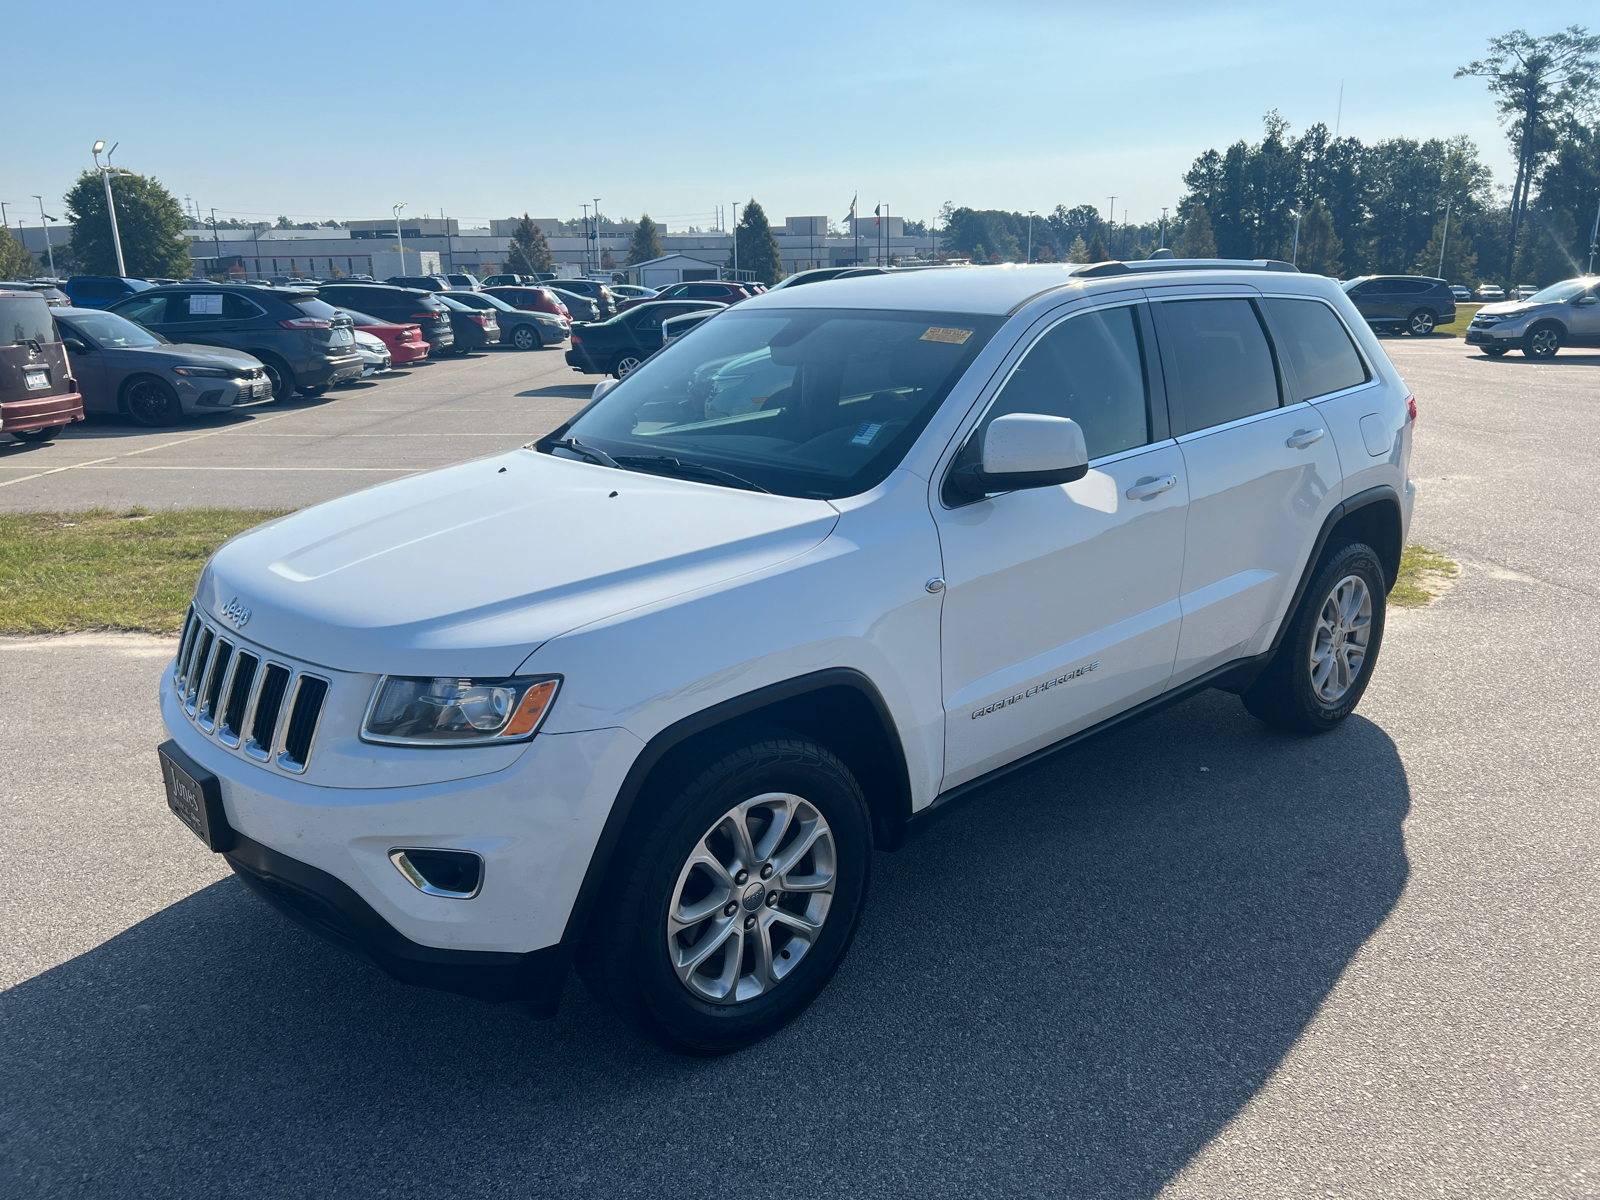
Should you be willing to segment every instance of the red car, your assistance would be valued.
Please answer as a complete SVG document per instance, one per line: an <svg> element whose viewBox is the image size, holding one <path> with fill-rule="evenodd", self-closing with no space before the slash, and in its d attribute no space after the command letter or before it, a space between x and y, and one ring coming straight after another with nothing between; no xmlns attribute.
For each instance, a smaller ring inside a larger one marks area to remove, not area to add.
<svg viewBox="0 0 1600 1200"><path fill-rule="evenodd" d="M482 289L486 294L493 295L518 310L544 312L561 316L570 322L571 314L567 307L549 288L521 286L499 286Z"/></svg>
<svg viewBox="0 0 1600 1200"><path fill-rule="evenodd" d="M760 284L744 284L728 281L712 281L708 280L673 284L663 288L654 297L638 297L620 304L617 308L620 312L647 302L669 300L710 300L731 305L757 294Z"/></svg>
<svg viewBox="0 0 1600 1200"><path fill-rule="evenodd" d="M423 338L420 325L391 323L364 313L346 309L342 311L348 315L355 326L382 340L390 350L392 367L427 358L431 349L431 344Z"/></svg>

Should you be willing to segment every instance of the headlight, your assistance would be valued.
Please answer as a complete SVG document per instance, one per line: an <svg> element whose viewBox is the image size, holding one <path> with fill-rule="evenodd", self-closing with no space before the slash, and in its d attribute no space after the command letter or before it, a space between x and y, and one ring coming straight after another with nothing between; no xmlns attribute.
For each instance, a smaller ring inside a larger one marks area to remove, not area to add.
<svg viewBox="0 0 1600 1200"><path fill-rule="evenodd" d="M179 375L191 377L222 378L232 378L236 374L233 370L221 368L203 367L190 367L176 366L171 369Z"/></svg>
<svg viewBox="0 0 1600 1200"><path fill-rule="evenodd" d="M535 314L535 320L543 324L556 325L560 325L564 323L559 317L553 315L541 314Z"/></svg>
<svg viewBox="0 0 1600 1200"><path fill-rule="evenodd" d="M360 734L364 741L388 744L434 746L484 744L522 741L533 737L549 710L561 683L560 676L523 676L506 678L406 677L385 676L378 682Z"/></svg>

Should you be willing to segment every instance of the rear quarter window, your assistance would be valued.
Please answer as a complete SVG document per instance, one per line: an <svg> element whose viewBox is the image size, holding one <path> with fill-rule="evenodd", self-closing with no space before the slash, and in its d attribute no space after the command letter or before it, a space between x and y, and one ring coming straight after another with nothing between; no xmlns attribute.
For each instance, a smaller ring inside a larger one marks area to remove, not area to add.
<svg viewBox="0 0 1600 1200"><path fill-rule="evenodd" d="M1295 400L1311 400L1366 383L1372 377L1342 322L1328 305L1312 299L1267 298L1262 301L1280 356L1288 366Z"/></svg>
<svg viewBox="0 0 1600 1200"><path fill-rule="evenodd" d="M294 301L294 307L304 314L315 318L331 320L339 316L338 310L333 306L320 299L313 298Z"/></svg>

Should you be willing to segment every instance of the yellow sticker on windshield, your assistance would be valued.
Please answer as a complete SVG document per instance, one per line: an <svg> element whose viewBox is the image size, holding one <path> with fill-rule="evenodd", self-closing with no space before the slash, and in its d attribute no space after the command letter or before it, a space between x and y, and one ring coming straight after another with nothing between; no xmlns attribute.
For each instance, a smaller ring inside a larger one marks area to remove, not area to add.
<svg viewBox="0 0 1600 1200"><path fill-rule="evenodd" d="M930 327L921 336L920 340L962 345L972 336L973 330L967 329L939 327Z"/></svg>

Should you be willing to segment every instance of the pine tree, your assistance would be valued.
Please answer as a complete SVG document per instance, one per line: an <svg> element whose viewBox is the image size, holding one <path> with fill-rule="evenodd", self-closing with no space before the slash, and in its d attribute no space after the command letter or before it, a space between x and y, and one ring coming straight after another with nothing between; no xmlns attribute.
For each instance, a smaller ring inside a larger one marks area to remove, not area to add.
<svg viewBox="0 0 1600 1200"><path fill-rule="evenodd" d="M600 265L602 270L614 270L617 265L615 259L608 247L602 251L601 261Z"/></svg>
<svg viewBox="0 0 1600 1200"><path fill-rule="evenodd" d="M1109 261L1110 257L1099 234L1096 233L1088 247L1087 256L1087 261L1093 263Z"/></svg>
<svg viewBox="0 0 1600 1200"><path fill-rule="evenodd" d="M780 249L762 207L753 198L745 205L745 211L735 231L737 268L742 272L752 272L759 283L774 284L783 278ZM728 266L735 266L731 257Z"/></svg>
<svg viewBox="0 0 1600 1200"><path fill-rule="evenodd" d="M1050 245L1047 243L1040 246L1035 253L1035 260L1041 263L1053 263L1056 259L1055 253Z"/></svg>
<svg viewBox="0 0 1600 1200"><path fill-rule="evenodd" d="M972 261L976 264L986 264L989 260L988 254L981 243L974 246L972 253Z"/></svg>
<svg viewBox="0 0 1600 1200"><path fill-rule="evenodd" d="M1302 272L1324 275L1337 278L1344 272L1341 261L1343 245L1335 230L1333 219L1318 198L1304 213L1301 220L1297 264Z"/></svg>
<svg viewBox="0 0 1600 1200"><path fill-rule="evenodd" d="M510 274L531 275L540 272L550 272L553 268L553 259L545 236L541 228L525 213L513 232L505 266Z"/></svg>
<svg viewBox="0 0 1600 1200"><path fill-rule="evenodd" d="M1068 261L1074 263L1084 263L1088 261L1088 249L1081 235L1074 237L1068 251Z"/></svg>
<svg viewBox="0 0 1600 1200"><path fill-rule="evenodd" d="M37 273L35 261L32 255L4 228L0 228L0 279L7 280L27 279Z"/></svg>
<svg viewBox="0 0 1600 1200"><path fill-rule="evenodd" d="M184 232L187 225L180 203L153 177L128 173L110 177L125 267L130 276L190 278L194 264ZM77 261L91 274L114 275L118 267L103 184L97 171L84 171L64 198L67 218L74 224L70 243Z"/></svg>
<svg viewBox="0 0 1600 1200"><path fill-rule="evenodd" d="M659 235L659 228L647 214L642 214L634 232L626 262L630 266L660 258L664 254Z"/></svg>
<svg viewBox="0 0 1600 1200"><path fill-rule="evenodd" d="M1216 243L1209 215L1204 205L1196 204L1188 215L1176 251L1179 258L1214 258L1218 256Z"/></svg>

